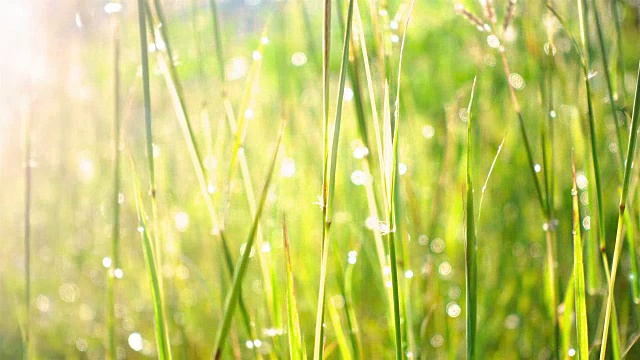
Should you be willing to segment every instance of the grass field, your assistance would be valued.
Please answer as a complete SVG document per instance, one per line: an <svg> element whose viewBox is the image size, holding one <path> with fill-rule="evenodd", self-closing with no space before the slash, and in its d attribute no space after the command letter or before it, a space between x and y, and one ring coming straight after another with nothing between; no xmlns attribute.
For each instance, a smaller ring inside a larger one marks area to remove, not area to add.
<svg viewBox="0 0 640 360"><path fill-rule="evenodd" d="M0 359L139 359L325 359L640 359L639 188L636 143L640 113L640 4L634 0L521 1L511 0L424 1L182 0L71 1L5 0L0 22L0 205Z"/></svg>

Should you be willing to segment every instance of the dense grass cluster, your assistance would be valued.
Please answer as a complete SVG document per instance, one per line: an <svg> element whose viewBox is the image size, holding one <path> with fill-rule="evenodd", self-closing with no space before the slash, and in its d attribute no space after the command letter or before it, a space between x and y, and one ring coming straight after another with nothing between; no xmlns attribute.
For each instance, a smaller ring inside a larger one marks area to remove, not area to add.
<svg viewBox="0 0 640 360"><path fill-rule="evenodd" d="M640 105L640 4L630 0L587 0L535 2L486 0L457 3L430 1L198 1L141 0L60 3L58 8L33 0L21 8L28 22L26 73L4 77L17 85L5 105L13 112L0 131L2 248L0 259L0 358L123 358L393 359L640 358L640 283L636 238L640 230L639 175L635 164Z"/></svg>

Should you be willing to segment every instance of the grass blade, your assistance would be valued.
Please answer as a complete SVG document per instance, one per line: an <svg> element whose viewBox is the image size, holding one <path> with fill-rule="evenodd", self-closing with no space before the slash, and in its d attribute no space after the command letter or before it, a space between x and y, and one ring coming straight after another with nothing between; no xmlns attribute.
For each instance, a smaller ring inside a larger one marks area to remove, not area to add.
<svg viewBox="0 0 640 360"><path fill-rule="evenodd" d="M608 284L608 291L604 325L602 337L600 359L603 360L606 358L606 351L609 323L614 307L614 294L616 277L622 249L624 221L624 216L628 195L633 162L635 157L635 150L638 130L640 107L640 63L639 66L634 104L632 116L632 122L627 153L625 161L625 169L619 207L619 213L614 252L610 277Z"/></svg>
<svg viewBox="0 0 640 360"><path fill-rule="evenodd" d="M172 358L165 316L165 312L163 302L163 297L161 291L161 278L158 273L157 262L155 258L156 249L154 249L149 230L146 222L147 216L143 208L143 204L142 195L140 191L139 179L135 172L135 167L131 159L131 166L134 177L134 191L136 202L136 206L139 225L138 230L141 235L142 245L149 282L154 309L154 318L156 342L158 354L158 358L163 360Z"/></svg>
<svg viewBox="0 0 640 360"><path fill-rule="evenodd" d="M576 324L578 352L580 359L588 359L589 348L588 335L588 327L586 303L586 292L584 272L583 253L583 248L581 236L581 224L579 208L578 191L576 176L575 165L572 158L572 164L573 186L572 190L573 212L574 267L573 271L574 275Z"/></svg>
<svg viewBox="0 0 640 360"><path fill-rule="evenodd" d="M114 121L113 126L113 167L112 222L113 220L111 235L112 240L111 257L111 264L107 276L107 333L108 335L107 358L116 359L115 309L115 280L114 271L120 267L119 254L120 228L120 188L121 184L120 177L120 134L121 130L120 97L120 17L119 12L115 12L112 16L113 56L113 117Z"/></svg>
<svg viewBox="0 0 640 360"><path fill-rule="evenodd" d="M335 177L343 101L349 50L352 27L354 0L349 0L342 55L336 112L334 119L333 133L329 134L329 120L328 116L329 76L330 28L331 6L330 1L326 0L325 5L323 43L323 78L325 129L324 128L323 183L322 203L323 207L323 226L321 264L314 341L314 360L323 359L324 337L325 294L330 240L329 234L332 218L333 196L335 184ZM329 150L329 137L332 137L332 146Z"/></svg>
<svg viewBox="0 0 640 360"><path fill-rule="evenodd" d="M213 356L216 360L222 357L224 343L227 337L234 311L240 297L242 282L244 276L248 265L250 253L253 246L259 222L267 196L279 150L284 128L284 123L280 130L279 135L267 173L258 207L251 226L245 246L245 249L241 255L233 273L232 286L231 290L226 296L223 314L223 319L216 335L214 346Z"/></svg>
<svg viewBox="0 0 640 360"><path fill-rule="evenodd" d="M23 358L28 360L33 357L31 350L31 220L32 186L32 164L31 125L33 113L33 99L29 98L28 107L26 116L24 116L24 131L23 135L24 147L24 212L23 216L24 265L24 283L25 287L24 298L24 322L22 331L23 343Z"/></svg>
<svg viewBox="0 0 640 360"><path fill-rule="evenodd" d="M289 344L290 359L295 360L306 359L306 352L304 349L304 344L300 328L300 321L298 313L294 283L293 269L292 268L289 241L288 233L286 224L286 220L283 216L283 236L286 265L286 275L287 279L286 286L286 298L288 331L287 329Z"/></svg>
<svg viewBox="0 0 640 360"><path fill-rule="evenodd" d="M473 167L471 163L472 159L471 139L472 125L471 118L472 120L471 112L476 82L476 78L474 78L469 104L467 110L468 115L467 126L467 143L466 156L467 160L466 169L466 211L465 216L466 220L465 255L465 277L467 310L466 315L466 323L467 327L466 336L467 359L471 360L476 358L476 345L477 303L477 239L476 235L473 193L472 171Z"/></svg>

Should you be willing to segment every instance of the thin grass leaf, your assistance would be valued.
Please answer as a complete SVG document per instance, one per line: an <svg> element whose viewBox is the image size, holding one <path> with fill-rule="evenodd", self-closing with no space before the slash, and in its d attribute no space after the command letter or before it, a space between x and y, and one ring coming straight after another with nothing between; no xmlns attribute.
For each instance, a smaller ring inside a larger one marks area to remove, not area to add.
<svg viewBox="0 0 640 360"><path fill-rule="evenodd" d="M229 330L234 311L240 297L242 282L248 265L250 253L253 246L259 222L265 203L279 151L284 129L284 121L280 130L276 144L268 170L257 210L252 223L244 249L236 266L233 275L231 291L226 295L222 321L215 338L213 356L216 360L222 357L224 343L228 335Z"/></svg>
<svg viewBox="0 0 640 360"><path fill-rule="evenodd" d="M402 326L401 301L399 291L398 269L396 249L396 236L398 227L397 222L399 210L399 187L397 187L399 122L400 116L400 94L401 84L402 64L408 26L416 0L412 0L406 19L399 53L395 98L393 112L389 111L389 128L391 131L392 144L391 142L392 152L390 161L387 165L389 168L389 191L387 195L389 202L388 217L389 229L388 236L389 258L391 270L391 279L393 299L396 359L400 360L404 358L405 350L405 344L402 337Z"/></svg>
<svg viewBox="0 0 640 360"><path fill-rule="evenodd" d="M220 221L209 192L204 167L197 142L190 122L182 93L182 90L174 63L171 61L167 52L158 51L158 62L162 70L168 90L172 99L172 103L188 149L195 171L198 181L201 193L205 202L212 225L212 232L219 238L222 248L224 263L230 276L232 276L234 267L230 249L224 233L224 224ZM244 327L249 335L255 337L255 330L251 325L252 322L241 295L240 296L239 304L242 315ZM167 36L168 30L159 33L161 41L166 44L170 43L169 38L162 38L162 36ZM163 12L161 7L156 7L156 13L162 14ZM260 353L256 352L256 356L260 357ZM164 23L163 28L168 26ZM166 49L171 48L168 45Z"/></svg>
<svg viewBox="0 0 640 360"><path fill-rule="evenodd" d="M610 73L609 64L606 46L599 13L596 0L592 0L591 5L595 21L600 51L601 58L603 62L603 69L607 86L607 92L612 118L616 132L616 136L617 146L619 150L617 153L619 157L620 165L619 175L622 176L622 171L624 166L621 122L618 121L618 117L614 95L612 81ZM622 122L624 125L625 121Z"/></svg>
<svg viewBox="0 0 640 360"><path fill-rule="evenodd" d="M472 173L473 167L471 163L472 159L471 137L472 129L472 119L471 112L476 82L476 78L474 78L470 99L467 109L467 124L466 175L466 211L465 216L466 220L465 243L465 277L467 310L466 315L466 347L467 359L471 360L476 358L476 336L477 314L477 237L476 233L473 194L473 188Z"/></svg>
<svg viewBox="0 0 640 360"><path fill-rule="evenodd" d="M24 321L21 325L21 332L23 344L23 358L26 360L30 359L34 356L31 350L31 268L31 223L32 189L32 143L31 127L33 112L33 99L29 98L27 114L24 117L23 139L24 147L24 164L24 202L23 225L24 265L24 296L23 300L24 312ZM31 97L30 91L28 96Z"/></svg>
<svg viewBox="0 0 640 360"><path fill-rule="evenodd" d="M112 359L116 359L115 305L115 280L114 271L120 267L119 252L120 228L120 201L121 193L120 144L121 122L120 97L120 16L118 11L112 15L113 67L113 159L113 172L112 217L113 221L111 233L111 265L107 274L107 306L106 310L108 339L107 344L107 358Z"/></svg>
<svg viewBox="0 0 640 360"><path fill-rule="evenodd" d="M286 292L287 321L288 327L287 331L289 344L289 353L292 360L306 359L306 353L304 350L304 344L300 328L300 322L297 305L294 283L294 278L290 252L289 240L286 222L286 220L283 216L283 236L285 256L286 266L286 275L287 279L285 288Z"/></svg>
<svg viewBox="0 0 640 360"><path fill-rule="evenodd" d="M237 137L241 136L235 114L226 93L227 81L225 71L224 49L220 32L220 15L215 1L210 1L214 32L217 62L219 70L219 79L222 85L222 97L225 109L225 114L232 136L236 134L236 139L240 141L240 147L244 139ZM270 258L260 251L258 257L265 289L265 294L271 319L275 327L280 327L281 319L280 308L278 304L276 287L277 283L273 277L275 270ZM256 85L264 51L264 47L268 41L268 20L263 30L259 47L253 54L254 61L249 72L245 85L243 96L243 102L240 107L240 122L245 129L241 130L246 133L247 122L245 112L248 108L252 92ZM256 202L248 166L244 153L235 148L235 144L231 162L228 190L230 189L234 171L231 169L236 167L235 160L239 163L247 201L251 217L255 217L256 209ZM259 227L257 234L257 248L262 248L264 237Z"/></svg>
<svg viewBox="0 0 640 360"><path fill-rule="evenodd" d="M163 360L166 359L170 360L172 357L169 338L165 318L165 312L163 302L163 297L161 291L161 278L158 273L157 266L157 262L155 258L156 249L154 247L146 221L147 217L143 207L142 195L140 191L139 179L136 173L132 159L131 166L134 178L134 191L136 203L136 208L139 224L138 231L141 235L142 245L150 288L154 309L154 324L158 358Z"/></svg>
<svg viewBox="0 0 640 360"><path fill-rule="evenodd" d="M323 359L325 300L326 282L330 240L329 233L332 220L333 202L335 183L335 178L342 111L350 42L352 27L354 0L349 0L347 19L345 30L340 73L337 104L334 122L333 131L331 135L332 141L331 149L329 149L328 97L329 91L328 74L330 23L331 10L329 1L325 2L324 45L323 75L325 128L325 137L323 167L323 217L324 221L323 228L321 262L320 277L314 341L314 360Z"/></svg>
<svg viewBox="0 0 640 360"><path fill-rule="evenodd" d="M268 20L262 31L261 40L257 49L252 54L253 61L246 79L243 94L241 99L239 111L237 113L237 124L234 135L234 144L232 150L229 168L227 194L227 198L223 206L226 210L228 203L230 199L231 183L235 176L239 154L245 139L248 128L248 123L251 117L250 104L253 92L257 84L261 66L265 46L268 33L269 23Z"/></svg>
<svg viewBox="0 0 640 360"><path fill-rule="evenodd" d="M575 278L575 303L576 321L577 343L579 359L588 359L589 348L588 333L588 324L586 302L586 293L583 258L583 246L581 236L581 224L579 208L578 191L575 166L572 156L572 165L573 185L572 192L573 214L573 235L574 257L574 266L573 271Z"/></svg>
<svg viewBox="0 0 640 360"><path fill-rule="evenodd" d="M562 304L563 311L559 323L561 331L560 352L563 355L561 359L565 359L569 356L569 351L573 346L572 338L573 320L573 312L575 301L575 279L573 269L567 285L567 286Z"/></svg>
<svg viewBox="0 0 640 360"><path fill-rule="evenodd" d="M590 81L590 73L587 56L588 42L587 44L588 35L586 31L585 19L583 5L587 6L582 0L578 0L582 45L580 45L569 29L563 17L549 4L546 5L560 23L569 36L578 54L582 69L585 83L588 112L589 135L591 147L591 155L595 181L599 224L598 228L600 251L603 265L608 283L611 284L612 280L610 272L606 249L603 194L598 156L597 151L597 138L595 130L595 117L592 102L592 93ZM620 350L620 341L617 326L617 317L613 308L612 325L612 337L614 358L619 358ZM603 329L603 340L607 339L609 329ZM603 341L601 351L601 357L606 349L607 344ZM604 325L608 327L610 323L606 315Z"/></svg>
<svg viewBox="0 0 640 360"><path fill-rule="evenodd" d="M333 301L329 301L329 316L333 325L334 331L336 338L341 359L349 360L353 359L351 351L352 350L348 343L342 324L338 311Z"/></svg>
<svg viewBox="0 0 640 360"><path fill-rule="evenodd" d="M606 350L609 324L612 312L615 312L614 305L614 294L616 277L622 249L623 238L624 218L628 195L633 162L634 162L640 113L640 63L639 66L634 104L632 116L632 122L628 148L625 163L625 168L622 191L620 199L619 213L614 252L610 277L608 284L608 294L606 304L606 309L603 333L602 336L600 359L603 360L606 358Z"/></svg>

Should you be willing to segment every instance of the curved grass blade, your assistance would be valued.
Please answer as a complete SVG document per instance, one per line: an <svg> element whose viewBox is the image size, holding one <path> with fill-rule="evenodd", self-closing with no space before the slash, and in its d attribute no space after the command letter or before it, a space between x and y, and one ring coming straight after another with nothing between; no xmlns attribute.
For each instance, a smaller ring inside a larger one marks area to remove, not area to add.
<svg viewBox="0 0 640 360"><path fill-rule="evenodd" d="M278 138L267 173L266 177L256 214L255 214L245 246L245 250L242 253L233 273L232 287L226 298L225 302L222 322L219 328L215 339L213 355L214 359L221 359L225 341L227 337L234 311L240 297L242 282L244 276L248 265L250 253L253 246L259 222L264 206L268 192L280 147L284 128L284 121L279 133Z"/></svg>
<svg viewBox="0 0 640 360"><path fill-rule="evenodd" d="M630 181L632 174L632 166L634 161L639 121L640 105L640 62L639 64L637 82L632 118L632 122L628 148L625 163L625 169L619 207L619 213L614 252L610 277L608 285L608 294L607 299L604 325L602 337L600 359L603 360L606 358L606 351L608 331L609 324L612 312L614 312L614 294L616 277L622 249L623 238L624 218L629 189Z"/></svg>

